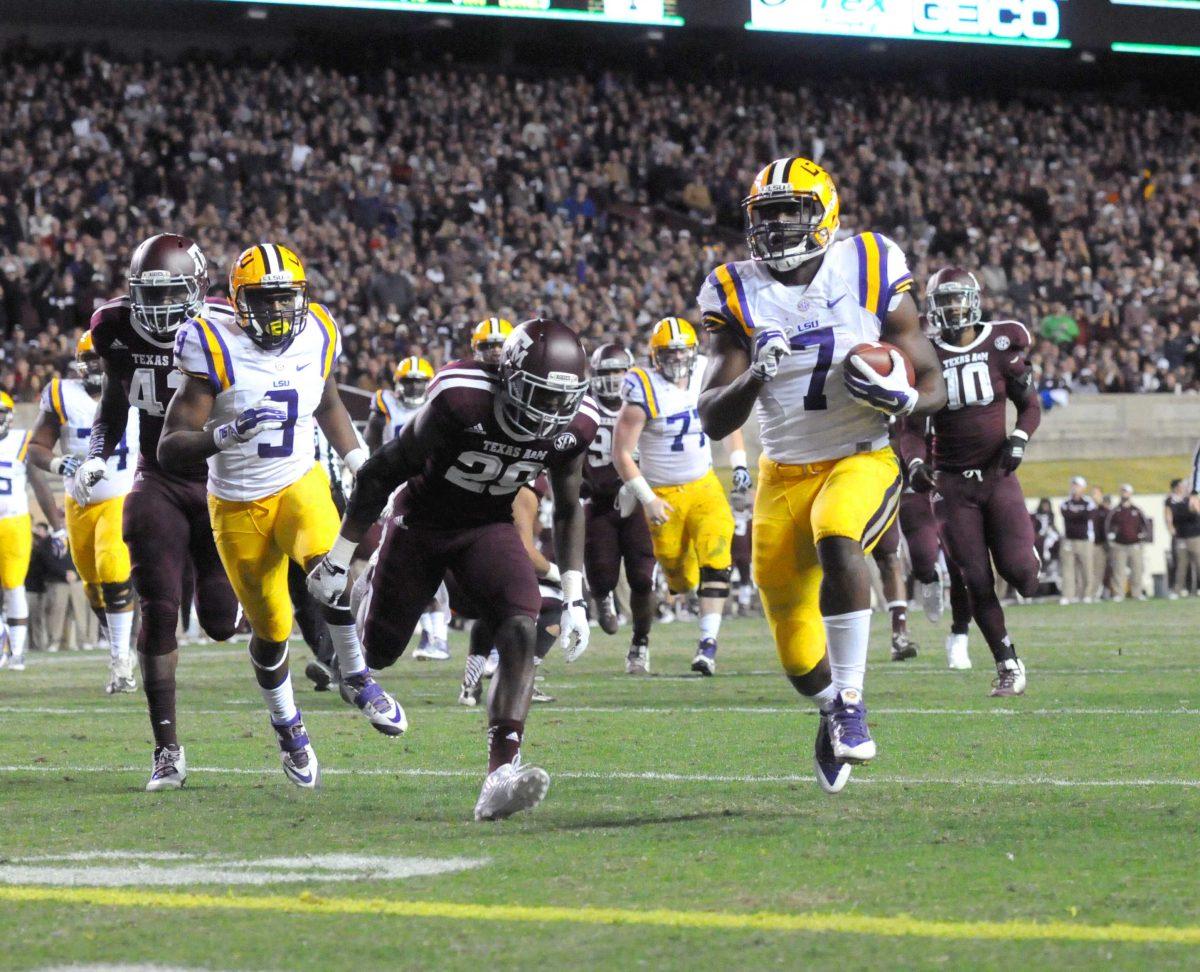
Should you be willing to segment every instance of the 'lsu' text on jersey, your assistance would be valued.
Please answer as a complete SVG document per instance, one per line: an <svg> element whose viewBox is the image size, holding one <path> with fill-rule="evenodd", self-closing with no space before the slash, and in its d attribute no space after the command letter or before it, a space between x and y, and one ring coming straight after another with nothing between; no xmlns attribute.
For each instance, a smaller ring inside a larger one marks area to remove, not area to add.
<svg viewBox="0 0 1200 972"><path fill-rule="evenodd" d="M419 410L421 406L412 407L402 403L392 389L383 388L377 391L372 401L372 413L381 415L384 421L382 432L381 445L385 445L397 437L404 426Z"/></svg>
<svg viewBox="0 0 1200 972"><path fill-rule="evenodd" d="M761 390L756 404L764 453L770 459L783 464L802 464L829 460L885 447L888 439L887 416L852 399L842 381L843 362L853 345L878 340L884 318L913 283L902 252L892 241L877 233L867 233L831 244L813 280L806 286L786 286L775 279L765 265L750 260L719 265L704 281L698 299L705 326L711 331L728 329L753 353L756 332L766 327L780 327L788 337L793 354L782 359L777 377Z"/></svg>
<svg viewBox="0 0 1200 972"><path fill-rule="evenodd" d="M664 377L653 367L634 367L627 372L622 384L621 395L623 401L641 408L648 417L638 442L638 466L651 486L678 485L700 479L712 466L711 446L702 428L697 406L703 383L706 358L697 356L687 387L681 388Z"/></svg>
<svg viewBox="0 0 1200 972"><path fill-rule="evenodd" d="M179 371L208 383L215 396L211 419L216 425L229 422L264 398L277 403L287 416L284 427L217 453L209 459L209 491L220 499L245 502L273 495L301 478L316 463L312 449L314 416L324 391L325 383L341 351L341 337L332 318L322 305L309 305L307 324L288 347L278 352L264 352L240 329L232 312L212 313L191 320L178 331L174 355Z"/></svg>
<svg viewBox="0 0 1200 972"><path fill-rule="evenodd" d="M38 404L42 412L56 415L60 424L59 443L62 456L74 456L82 460L87 458L93 422L99 404L87 391L82 380L54 378L43 390ZM107 461L107 476L95 484L89 495L89 506L128 493L133 485L139 439L139 427L136 407L131 406L125 433L117 448ZM73 476L66 479L67 492L71 495Z"/></svg>

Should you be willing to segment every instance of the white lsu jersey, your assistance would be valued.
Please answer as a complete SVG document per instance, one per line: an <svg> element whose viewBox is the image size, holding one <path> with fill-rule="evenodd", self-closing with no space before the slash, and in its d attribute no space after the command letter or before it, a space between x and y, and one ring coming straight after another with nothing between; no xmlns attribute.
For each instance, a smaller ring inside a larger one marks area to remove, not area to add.
<svg viewBox="0 0 1200 972"><path fill-rule="evenodd" d="M59 444L61 456L74 456L81 460L86 459L89 451L92 424L100 402L88 393L82 380L54 378L43 390L39 403L40 411L57 416L60 425ZM136 470L139 444L139 420L136 407L131 406L124 435L107 462L107 475L91 489L88 506L127 494L132 487ZM67 493L72 496L73 476L64 479Z"/></svg>
<svg viewBox="0 0 1200 972"><path fill-rule="evenodd" d="M843 362L851 348L862 342L878 341L885 316L912 286L912 277L899 246L880 234L866 233L831 244L814 279L806 286L784 286L772 276L765 264L750 260L720 265L704 281L698 299L705 326L711 331L729 329L753 355L756 333L769 326L786 332L793 352L782 359L777 377L761 389L756 406L764 455L783 464L813 463L882 448L888 443L888 416L854 399L843 384Z"/></svg>
<svg viewBox="0 0 1200 972"><path fill-rule="evenodd" d="M28 445L32 432L25 430L11 428L0 440L0 518L19 516L29 512L27 489L27 470L26 461Z"/></svg>
<svg viewBox="0 0 1200 972"><path fill-rule="evenodd" d="M274 495L300 479L315 464L314 445L315 413L341 350L340 334L329 312L322 305L311 303L305 323L290 345L280 351L266 351L258 347L238 326L232 309L210 304L205 315L188 321L176 335L175 366L186 375L209 383L215 395L209 428L234 420L243 411L264 399L275 401L287 417L282 429L272 430L208 457L208 489L221 499L244 503Z"/></svg>
<svg viewBox="0 0 1200 972"><path fill-rule="evenodd" d="M687 387L681 388L667 380L653 367L635 367L626 372L621 391L622 401L640 408L646 413L647 420L638 443L638 465L643 475L652 486L678 485L696 480L713 468L710 441L703 431L697 405L703 382L706 359L698 354Z"/></svg>
<svg viewBox="0 0 1200 972"><path fill-rule="evenodd" d="M383 388L377 391L372 403L372 411L381 415L384 420L381 445L385 445L397 437L407 422L420 410L421 406L409 406L400 401L392 389Z"/></svg>

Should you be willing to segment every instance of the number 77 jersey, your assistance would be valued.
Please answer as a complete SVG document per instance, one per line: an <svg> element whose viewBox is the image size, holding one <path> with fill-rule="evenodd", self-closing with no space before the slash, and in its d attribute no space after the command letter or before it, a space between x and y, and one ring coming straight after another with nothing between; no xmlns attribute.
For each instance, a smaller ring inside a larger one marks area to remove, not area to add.
<svg viewBox="0 0 1200 972"><path fill-rule="evenodd" d="M707 275L698 299L704 325L710 332L726 331L753 356L757 332L772 326L786 333L793 353L782 360L777 377L760 391L756 406L763 449L769 459L788 465L826 461L883 448L888 442L887 417L852 398L843 384L843 363L851 348L861 342L878 341L884 320L913 282L900 248L881 234L867 233L833 243L828 249L814 278L807 286L786 286L775 279L763 263L745 261L723 264Z"/></svg>
<svg viewBox="0 0 1200 972"><path fill-rule="evenodd" d="M705 475L712 466L711 446L702 428L698 410L698 402L707 362L703 356L697 356L687 387L681 388L661 375L655 367L633 367L626 373L621 390L622 401L646 412L646 422L638 442L638 467L651 486L668 486L689 483Z"/></svg>
<svg viewBox="0 0 1200 972"><path fill-rule="evenodd" d="M229 308L191 318L176 334L175 363L180 372L208 385L215 397L209 426L231 422L244 410L264 400L275 403L286 416L282 429L267 431L248 441L220 451L208 459L208 492L225 501L248 502L274 495L298 481L316 463L313 449L315 413L341 349L340 335L330 314L321 304L311 303L306 320L289 346L279 351L264 351L241 330Z"/></svg>

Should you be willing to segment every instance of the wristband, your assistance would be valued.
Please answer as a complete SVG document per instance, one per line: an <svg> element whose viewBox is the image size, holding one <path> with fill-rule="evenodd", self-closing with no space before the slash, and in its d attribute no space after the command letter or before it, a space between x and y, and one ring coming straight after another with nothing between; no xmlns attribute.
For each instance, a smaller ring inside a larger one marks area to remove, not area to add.
<svg viewBox="0 0 1200 972"><path fill-rule="evenodd" d="M583 594L583 575L581 570L567 570L561 572L561 584L564 603L571 604L582 600Z"/></svg>
<svg viewBox="0 0 1200 972"><path fill-rule="evenodd" d="M546 571L542 576L542 580L552 585L561 585L561 576L560 571L556 563L550 562Z"/></svg>
<svg viewBox="0 0 1200 972"><path fill-rule="evenodd" d="M352 475L357 475L358 471L365 462L369 455L366 450L360 447L357 447L347 452L343 459L343 463L350 471Z"/></svg>
<svg viewBox="0 0 1200 972"><path fill-rule="evenodd" d="M1029 435L1025 431L1018 429L1014 429L1010 436L1022 438L1025 442L1029 442Z"/></svg>
<svg viewBox="0 0 1200 972"><path fill-rule="evenodd" d="M911 459L907 467L910 475L914 469L918 465L924 465L925 460L919 457Z"/></svg>
<svg viewBox="0 0 1200 972"><path fill-rule="evenodd" d="M732 468L747 467L747 452L743 449L729 451L729 460Z"/></svg>
<svg viewBox="0 0 1200 972"><path fill-rule="evenodd" d="M347 568L358 546L357 542L350 540L339 534L332 547L326 555L326 559L331 563L343 569Z"/></svg>
<svg viewBox="0 0 1200 972"><path fill-rule="evenodd" d="M49 471L53 474L61 474L63 462L63 457L54 457L50 462L49 467Z"/></svg>
<svg viewBox="0 0 1200 972"><path fill-rule="evenodd" d="M657 497L649 485L644 476L639 475L626 483L630 490L643 505L647 505L653 502Z"/></svg>

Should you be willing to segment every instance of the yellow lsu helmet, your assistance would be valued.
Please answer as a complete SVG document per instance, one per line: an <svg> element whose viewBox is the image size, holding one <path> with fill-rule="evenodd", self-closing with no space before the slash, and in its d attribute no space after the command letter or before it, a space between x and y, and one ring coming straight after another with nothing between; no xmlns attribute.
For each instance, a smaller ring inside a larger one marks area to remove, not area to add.
<svg viewBox="0 0 1200 972"><path fill-rule="evenodd" d="M835 184L827 171L812 161L799 157L776 159L759 172L742 204L745 221L746 242L753 260L766 262L773 269L784 273L824 253L834 238L840 223L840 204Z"/></svg>
<svg viewBox="0 0 1200 972"><path fill-rule="evenodd" d="M13 420L15 405L13 398L6 392L0 390L0 438L4 437L10 429Z"/></svg>
<svg viewBox="0 0 1200 972"><path fill-rule="evenodd" d="M85 331L77 342L72 366L83 382L87 390L92 393L100 391L103 382L104 372L103 362L95 349L93 339L90 331Z"/></svg>
<svg viewBox="0 0 1200 972"><path fill-rule="evenodd" d="M471 350L477 360L496 365L500 364L501 349L508 336L513 330L513 325L508 320L497 317L490 317L478 323L474 328L471 339Z"/></svg>
<svg viewBox="0 0 1200 972"><path fill-rule="evenodd" d="M236 260L230 272L229 289L238 324L252 341L262 349L272 351L285 349L305 327L308 309L307 280L302 262L292 250L279 244L266 243L248 247Z"/></svg>
<svg viewBox="0 0 1200 972"><path fill-rule="evenodd" d="M424 403L428 383L434 377L435 373L430 361L418 356L411 356L404 359L396 368L394 374L394 389L396 394L404 404L410 407L416 407Z"/></svg>
<svg viewBox="0 0 1200 972"><path fill-rule="evenodd" d="M698 339L694 326L682 317L666 317L656 323L651 332L649 353L651 364L668 380L674 382L691 378L698 350Z"/></svg>

